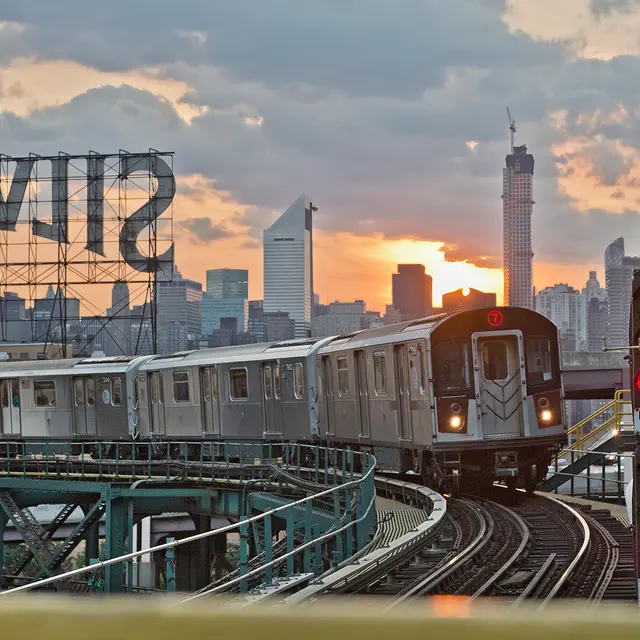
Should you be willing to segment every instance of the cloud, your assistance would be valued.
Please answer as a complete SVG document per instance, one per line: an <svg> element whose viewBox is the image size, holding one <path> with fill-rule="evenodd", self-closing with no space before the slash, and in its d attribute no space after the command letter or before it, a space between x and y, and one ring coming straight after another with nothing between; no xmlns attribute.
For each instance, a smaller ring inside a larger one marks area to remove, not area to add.
<svg viewBox="0 0 640 640"><path fill-rule="evenodd" d="M230 238L234 235L225 227L212 221L210 217L193 217L179 222L178 225L181 228L186 230L190 234L189 238L191 242L202 244L207 244L214 241L226 238Z"/></svg>
<svg viewBox="0 0 640 640"><path fill-rule="evenodd" d="M158 0L151 14L140 0L127 2L127 12L66 0L54 6L39 0L37 11L14 2L4 16L22 27L3 30L0 42L0 96L2 152L11 154L131 150L154 148L174 151L177 176L202 176L201 182L179 183L179 197L189 202L188 214L177 213L176 228L193 238L192 219L206 232L236 234L245 247L258 247L263 229L302 192L308 192L320 208L314 218L317 229L326 234L345 233L367 238L374 232L390 243L410 238L442 245L446 260L500 267L502 236L501 173L508 147L507 104L517 122L516 142L527 143L536 158L534 230L536 260L577 264L599 261L610 230L635 229L635 149L640 149L640 122L635 112L640 90L627 80L640 74L640 60L634 55L587 59L576 51L571 16L589 0L572 0L566 4L515 2L472 0L400 0L392 6L380 0L307 4L286 0L238 0L232 3ZM611 33L622 33L627 2L591 2ZM212 188L234 204L222 214L211 203ZM525 10L533 17L526 33L520 21ZM584 12L589 29L599 29L598 20ZM561 241L563 232L572 234L571 247Z"/></svg>

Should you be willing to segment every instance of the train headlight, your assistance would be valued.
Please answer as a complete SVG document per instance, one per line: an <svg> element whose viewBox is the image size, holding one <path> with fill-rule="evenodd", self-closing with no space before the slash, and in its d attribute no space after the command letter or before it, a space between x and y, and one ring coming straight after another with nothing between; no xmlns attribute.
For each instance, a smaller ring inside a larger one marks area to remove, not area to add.
<svg viewBox="0 0 640 640"><path fill-rule="evenodd" d="M540 419L545 423L549 423L552 421L553 417L552 413L550 410L546 409L540 413Z"/></svg>
<svg viewBox="0 0 640 640"><path fill-rule="evenodd" d="M451 430L456 431L460 430L463 426L463 422L462 418L458 415L452 415L449 419L449 427Z"/></svg>
<svg viewBox="0 0 640 640"><path fill-rule="evenodd" d="M541 396L538 400L538 406L542 409L546 409L550 406L550 402L548 398L545 396Z"/></svg>
<svg viewBox="0 0 640 640"><path fill-rule="evenodd" d="M457 402L452 402L449 409L451 413L452 414L456 416L460 414L462 411L462 406Z"/></svg>

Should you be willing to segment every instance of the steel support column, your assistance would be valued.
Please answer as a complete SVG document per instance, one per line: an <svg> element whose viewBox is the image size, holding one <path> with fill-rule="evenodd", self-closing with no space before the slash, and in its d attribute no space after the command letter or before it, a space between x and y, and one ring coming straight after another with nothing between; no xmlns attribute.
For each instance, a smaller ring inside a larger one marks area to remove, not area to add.
<svg viewBox="0 0 640 640"><path fill-rule="evenodd" d="M0 510L0 589L4 588L4 579L3 577L5 573L4 548L4 540L5 526L8 520L8 518L4 512L5 511Z"/></svg>
<svg viewBox="0 0 640 640"><path fill-rule="evenodd" d="M107 559L120 556L125 554L125 539L129 528L127 524L128 507L127 500L120 497L113 497L108 491L108 495L104 496L106 504L105 539L105 555ZM112 593L119 593L124 591L125 575L125 568L122 563L105 566L105 591Z"/></svg>
<svg viewBox="0 0 640 640"><path fill-rule="evenodd" d="M211 557L212 537L206 537L188 545L194 547L193 552L195 553L197 561L196 563L195 590L202 589L211 583ZM211 520L209 515L194 514L192 515L197 533L202 533L210 531L211 527Z"/></svg>

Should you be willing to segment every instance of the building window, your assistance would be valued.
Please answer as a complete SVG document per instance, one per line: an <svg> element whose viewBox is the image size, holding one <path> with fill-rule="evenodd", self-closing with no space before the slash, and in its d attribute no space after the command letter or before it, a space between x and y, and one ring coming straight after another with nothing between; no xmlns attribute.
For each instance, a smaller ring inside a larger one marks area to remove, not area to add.
<svg viewBox="0 0 640 640"><path fill-rule="evenodd" d="M174 400L176 403L189 402L189 377L187 372L174 372L173 374Z"/></svg>
<svg viewBox="0 0 640 640"><path fill-rule="evenodd" d="M294 393L296 398L300 399L304 398L304 372L302 363L294 363Z"/></svg>
<svg viewBox="0 0 640 640"><path fill-rule="evenodd" d="M386 381L386 357L384 352L376 352L373 354L374 376L374 386L376 395L385 395L387 386Z"/></svg>
<svg viewBox="0 0 640 640"><path fill-rule="evenodd" d="M343 356L337 357L338 379L338 390L340 396L345 396L349 394L349 381L348 362L347 357Z"/></svg>
<svg viewBox="0 0 640 640"><path fill-rule="evenodd" d="M37 407L56 407L56 399L55 382L52 380L41 380L34 382L34 387L35 403Z"/></svg>
<svg viewBox="0 0 640 640"><path fill-rule="evenodd" d="M114 406L121 406L121 380L119 377L111 378L111 404Z"/></svg>
<svg viewBox="0 0 640 640"><path fill-rule="evenodd" d="M29 353L27 352L20 352L20 358L23 359L28 359L29 357Z"/></svg>
<svg viewBox="0 0 640 640"><path fill-rule="evenodd" d="M235 368L229 370L229 376L230 396L231 400L242 400L248 398L248 376L246 368Z"/></svg>

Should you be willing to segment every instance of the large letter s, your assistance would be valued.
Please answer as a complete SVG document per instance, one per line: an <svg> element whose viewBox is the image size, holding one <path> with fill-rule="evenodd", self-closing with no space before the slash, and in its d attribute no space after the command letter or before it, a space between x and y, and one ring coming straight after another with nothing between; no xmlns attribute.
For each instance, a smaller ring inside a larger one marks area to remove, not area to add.
<svg viewBox="0 0 640 640"><path fill-rule="evenodd" d="M135 172L147 172L155 176L157 180L157 190L150 200L132 214L125 222L120 232L119 241L121 254L128 265L140 272L155 272L158 268L159 263L173 262L173 242L170 248L161 255L156 257L144 257L137 248L137 239L140 233L164 212L168 208L174 197L176 186L172 170L162 158L151 154L143 155L126 155L122 157L120 169L122 179Z"/></svg>

